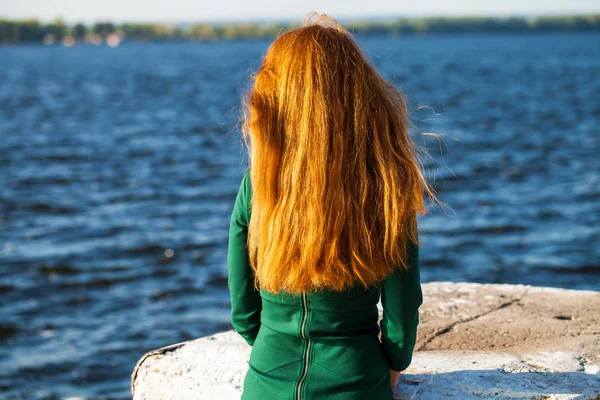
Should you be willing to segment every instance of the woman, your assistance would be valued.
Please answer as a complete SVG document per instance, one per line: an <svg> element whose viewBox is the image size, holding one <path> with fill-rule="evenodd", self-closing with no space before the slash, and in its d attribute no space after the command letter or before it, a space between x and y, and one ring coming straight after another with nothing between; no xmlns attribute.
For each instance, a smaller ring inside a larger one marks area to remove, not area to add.
<svg viewBox="0 0 600 400"><path fill-rule="evenodd" d="M368 63L350 33L324 14L311 24L308 17L302 26L282 34L269 47L244 103L243 135L250 154L250 166L242 180L231 217L228 258L233 327L253 347L241 399L350 400L390 400L399 375L411 362L422 300L419 269L417 213L425 214L423 190L435 197L423 176L408 130L410 124L403 96ZM384 314L379 326L377 304L381 298Z"/></svg>

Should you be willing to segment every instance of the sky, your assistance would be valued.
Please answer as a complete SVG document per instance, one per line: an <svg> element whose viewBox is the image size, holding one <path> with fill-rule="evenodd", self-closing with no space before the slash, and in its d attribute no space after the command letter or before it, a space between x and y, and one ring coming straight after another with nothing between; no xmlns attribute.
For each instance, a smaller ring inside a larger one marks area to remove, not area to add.
<svg viewBox="0 0 600 400"><path fill-rule="evenodd" d="M600 13L600 0L453 0L307 0L172 0L166 1L142 0L0 0L0 18L35 18L44 21L49 21L60 17L69 23L80 22L88 23L103 20L118 22L185 22L202 21L211 22L289 20L298 22L311 11L327 14L339 20L348 19L406 16L495 16L518 15L526 16L589 13Z"/></svg>

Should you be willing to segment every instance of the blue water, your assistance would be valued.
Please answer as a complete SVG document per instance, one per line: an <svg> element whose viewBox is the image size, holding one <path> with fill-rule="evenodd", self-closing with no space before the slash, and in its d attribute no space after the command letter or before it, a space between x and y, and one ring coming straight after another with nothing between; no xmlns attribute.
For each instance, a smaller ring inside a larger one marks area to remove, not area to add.
<svg viewBox="0 0 600 400"><path fill-rule="evenodd" d="M75 395L88 399L130 399L129 378L135 363L146 350L230 329L226 255L229 218L238 186L247 164L239 131L240 98L250 72L257 69L268 41L210 43L124 44L117 48L81 46L71 48L32 46L2 47L0 55L0 399L60 399ZM416 142L430 152L425 171L447 207L420 218L422 281L501 282L600 290L600 34L564 35L460 36L366 39L358 41L383 75L406 93L410 101Z"/></svg>

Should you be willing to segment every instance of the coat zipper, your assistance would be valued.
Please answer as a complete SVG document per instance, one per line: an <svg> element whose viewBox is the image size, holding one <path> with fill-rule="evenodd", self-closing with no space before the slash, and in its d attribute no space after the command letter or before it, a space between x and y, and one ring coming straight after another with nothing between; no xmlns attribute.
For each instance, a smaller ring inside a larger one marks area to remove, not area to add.
<svg viewBox="0 0 600 400"><path fill-rule="evenodd" d="M303 371L299 381L298 386L296 393L296 400L300 400L301 396L301 390L308 371L308 366L311 342L308 339L305 353ZM302 339L307 339L305 332L306 325L308 316L308 308L306 295L305 292L302 296L303 313L303 317L301 325L301 335Z"/></svg>

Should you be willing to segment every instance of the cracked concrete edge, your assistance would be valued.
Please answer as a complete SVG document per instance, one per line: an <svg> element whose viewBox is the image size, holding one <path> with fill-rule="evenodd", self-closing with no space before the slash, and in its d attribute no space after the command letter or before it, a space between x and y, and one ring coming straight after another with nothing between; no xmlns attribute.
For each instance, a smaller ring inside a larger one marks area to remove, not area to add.
<svg viewBox="0 0 600 400"><path fill-rule="evenodd" d="M138 372L144 361L150 357L161 355L174 351L184 346L189 343L189 341L181 342L169 345L144 353L140 359L139 359L134 368L131 377L131 394L134 395L135 393L135 385L137 378Z"/></svg>

